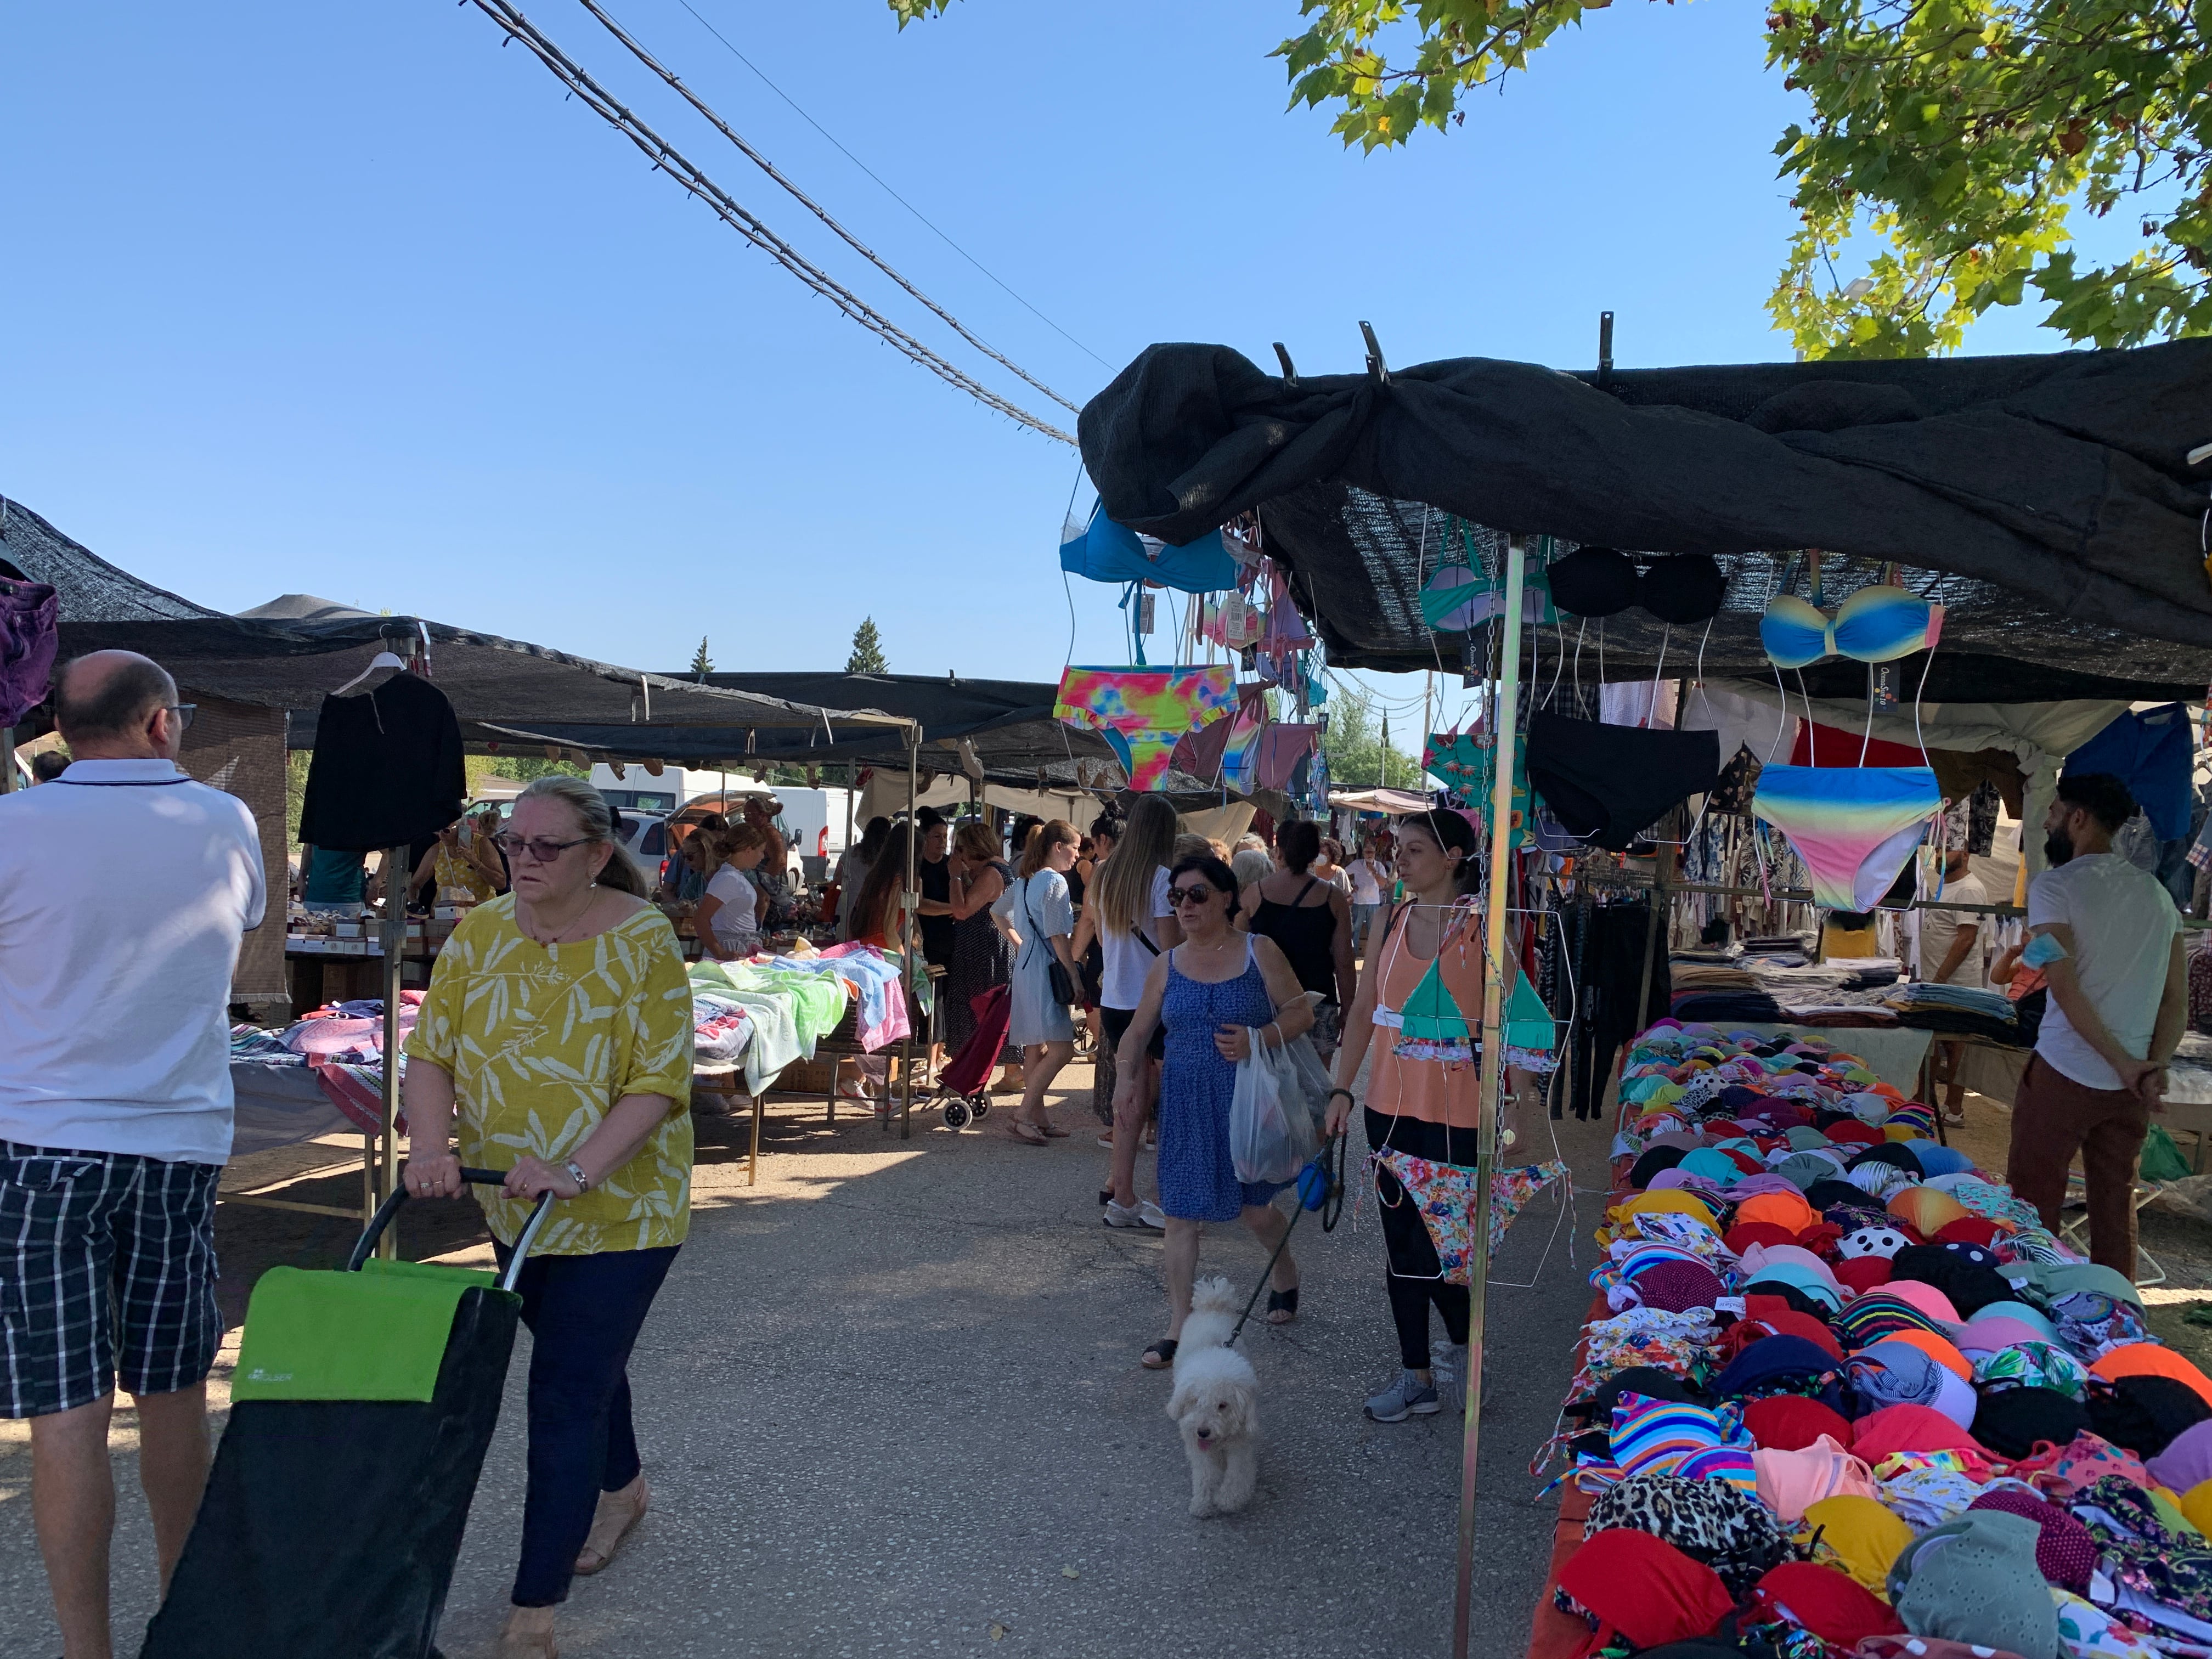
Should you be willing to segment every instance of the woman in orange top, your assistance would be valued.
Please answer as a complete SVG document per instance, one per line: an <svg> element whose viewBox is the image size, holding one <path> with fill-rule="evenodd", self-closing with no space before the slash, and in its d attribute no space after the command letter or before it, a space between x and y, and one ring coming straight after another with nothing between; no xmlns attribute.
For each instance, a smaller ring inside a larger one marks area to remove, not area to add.
<svg viewBox="0 0 2212 1659"><path fill-rule="evenodd" d="M1370 1150L1390 1148L1424 1159L1471 1167L1476 1163L1480 1030L1483 991L1484 915L1464 899L1478 882L1476 831L1465 817L1447 808L1400 819L1396 866L1411 897L1391 910L1370 947L1337 1059L1326 1129L1331 1135L1345 1131L1354 1103L1351 1086L1379 1031L1368 1087L1364 1121ZM1401 1349L1401 1376L1365 1403L1368 1416L1386 1423L1436 1413L1443 1407L1441 1387L1463 1381L1471 1316L1468 1290L1444 1279L1434 1245L1415 1205L1388 1168L1377 1165L1376 1180L1389 1266L1386 1279ZM1435 1058L1400 1054L1401 1012L1434 962L1454 1002L1475 1028L1467 1058ZM1448 1340L1431 1365L1429 1313L1432 1304L1443 1317ZM1501 1133L1510 1123L1527 1079L1511 1071L1514 1095L1501 1119Z"/></svg>

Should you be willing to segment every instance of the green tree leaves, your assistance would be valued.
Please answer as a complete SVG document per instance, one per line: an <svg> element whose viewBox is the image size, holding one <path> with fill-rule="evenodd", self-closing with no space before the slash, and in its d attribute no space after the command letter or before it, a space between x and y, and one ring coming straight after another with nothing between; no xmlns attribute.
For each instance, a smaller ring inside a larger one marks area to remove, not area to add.
<svg viewBox="0 0 2212 1659"><path fill-rule="evenodd" d="M1914 357L1955 348L1978 317L2033 300L2053 306L2045 322L2072 341L2112 347L2212 330L2212 0L1774 0L1765 21L1770 66L1808 101L1809 119L1786 130L1775 150L1800 217L1766 308L1807 356ZM1304 30L1279 44L1294 106L1334 106L1336 135L1369 151L1464 120L1464 96L1528 65L1532 53L1610 0L1299 0ZM2106 264L2085 264L2073 245L2078 220L2118 214L2142 246ZM952 0L887 0L902 25L948 10Z"/></svg>
<svg viewBox="0 0 2212 1659"><path fill-rule="evenodd" d="M878 631L870 616L856 629L845 672L850 674L882 674L889 672Z"/></svg>
<svg viewBox="0 0 2212 1659"><path fill-rule="evenodd" d="M1329 728L1320 739L1332 787L1353 790L1382 787L1415 789L1427 787L1417 759L1399 751L1394 744L1386 747L1371 699L1355 683L1338 681L1328 702Z"/></svg>

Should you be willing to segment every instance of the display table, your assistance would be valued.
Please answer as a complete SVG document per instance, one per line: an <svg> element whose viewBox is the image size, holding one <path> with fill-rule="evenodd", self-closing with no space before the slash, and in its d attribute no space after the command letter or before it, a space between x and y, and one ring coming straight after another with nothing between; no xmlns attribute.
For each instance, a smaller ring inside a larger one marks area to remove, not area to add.
<svg viewBox="0 0 2212 1659"><path fill-rule="evenodd" d="M272 1150L333 1133L358 1132L359 1127L335 1105L309 1066L282 1066L234 1060L229 1064L235 1103L231 1154L233 1158Z"/></svg>

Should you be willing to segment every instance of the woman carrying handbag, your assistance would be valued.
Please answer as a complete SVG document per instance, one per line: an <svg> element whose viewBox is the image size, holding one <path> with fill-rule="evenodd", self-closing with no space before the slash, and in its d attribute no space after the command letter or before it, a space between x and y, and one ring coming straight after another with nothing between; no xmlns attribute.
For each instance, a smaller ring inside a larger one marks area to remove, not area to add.
<svg viewBox="0 0 2212 1659"><path fill-rule="evenodd" d="M1073 1054L1073 1027L1069 1006L1079 1000L1071 939L1076 921L1065 874L1075 862L1079 838L1073 825L1057 818L1033 827L1024 842L1018 876L1011 890L1008 909L1023 934L1012 981L1012 1023L1008 1040L1023 1052L1024 1092L1007 1129L1012 1137L1038 1146L1070 1133L1052 1124L1045 1112L1045 1091Z"/></svg>

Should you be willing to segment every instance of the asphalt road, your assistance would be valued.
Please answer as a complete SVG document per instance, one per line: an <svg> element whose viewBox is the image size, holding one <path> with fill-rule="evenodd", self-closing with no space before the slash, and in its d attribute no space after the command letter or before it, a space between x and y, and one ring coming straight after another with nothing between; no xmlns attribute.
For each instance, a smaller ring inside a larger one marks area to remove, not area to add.
<svg viewBox="0 0 2212 1659"><path fill-rule="evenodd" d="M564 1655L1323 1656L1443 1654L1450 1629L1462 1433L1453 1414L1384 1426L1365 1420L1358 1403L1395 1373L1371 1194L1328 1236L1308 1216L1292 1243L1306 1273L1303 1312L1289 1328L1249 1325L1244 1343L1261 1377L1266 1438L1258 1498L1237 1517L1193 1521L1180 1443L1163 1413L1167 1380L1137 1365L1141 1346L1164 1328L1158 1241L1100 1227L1087 1071L1071 1067L1059 1119L1076 1134L1037 1150L998 1133L1005 1111L958 1135L923 1117L904 1143L845 1113L829 1128L817 1103L775 1102L761 1185L745 1188L738 1126L704 1119L693 1231L644 1331L631 1370L654 1509L607 1573L578 1583L560 1625ZM1547 1194L1522 1215L1498 1258L1498 1278L1536 1286L1492 1291L1474 1581L1475 1654L1517 1655L1548 1551L1552 1511L1527 1472L1566 1385L1603 1180L1603 1133L1572 1121L1558 1127L1583 1194L1571 1224ZM488 1650L502 1617L522 1509L525 1337L454 1580L441 1642L453 1659ZM58 1652L30 1524L27 1437L0 1425L0 1626L9 1654ZM226 1206L220 1222L227 1309L238 1319L252 1276L276 1261L328 1266L349 1240L339 1224ZM117 1650L131 1653L154 1599L150 1545L126 1414L118 1434ZM406 1253L465 1260L483 1249L471 1210L410 1225ZM1212 1230L1202 1263L1252 1284L1265 1257L1238 1229ZM344 1202L348 1176L303 1187Z"/></svg>

